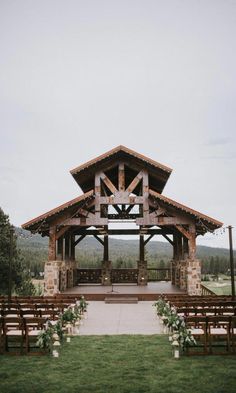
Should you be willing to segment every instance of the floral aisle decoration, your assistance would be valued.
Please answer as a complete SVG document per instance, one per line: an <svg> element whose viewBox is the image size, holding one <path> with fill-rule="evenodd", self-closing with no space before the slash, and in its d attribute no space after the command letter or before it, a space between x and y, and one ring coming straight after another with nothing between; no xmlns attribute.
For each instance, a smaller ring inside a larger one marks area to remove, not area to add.
<svg viewBox="0 0 236 393"><path fill-rule="evenodd" d="M38 336L37 345L41 348L49 351L55 357L59 357L58 347L60 346L60 342L62 342L65 333L67 336L65 341L70 342L70 336L76 335L79 333L79 329L80 321L85 311L86 313L88 303L85 300L83 296L82 299L71 305L66 308L63 313L59 314L58 321L53 321L47 320L44 330L41 331Z"/></svg>
<svg viewBox="0 0 236 393"><path fill-rule="evenodd" d="M167 299L161 297L153 304L156 308L157 314L160 318L161 322L163 325L163 330L165 334L169 333L169 340L172 344L173 352L175 358L179 357L178 351L181 349L184 351L187 347L192 345L196 345L196 342L192 334L190 329L188 329L185 323L184 317L178 315L175 307L170 305Z"/></svg>

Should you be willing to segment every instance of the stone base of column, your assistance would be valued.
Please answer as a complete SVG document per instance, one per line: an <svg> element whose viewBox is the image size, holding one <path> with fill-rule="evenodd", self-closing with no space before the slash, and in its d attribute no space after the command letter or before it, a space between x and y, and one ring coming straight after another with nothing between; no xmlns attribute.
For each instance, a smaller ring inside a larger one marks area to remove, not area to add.
<svg viewBox="0 0 236 393"><path fill-rule="evenodd" d="M138 275L137 284L141 286L143 286L147 285L148 281L147 266L147 261L138 261Z"/></svg>
<svg viewBox="0 0 236 393"><path fill-rule="evenodd" d="M44 278L45 282L44 287L44 295L47 296L51 296L59 292L59 279L60 263L62 262L56 261L48 261L45 263L44 272Z"/></svg>
<svg viewBox="0 0 236 393"><path fill-rule="evenodd" d="M186 282L187 286L187 293L190 295L201 295L201 261L196 259L194 260L189 260L188 258L187 263L187 270L186 272L187 278Z"/></svg>
<svg viewBox="0 0 236 393"><path fill-rule="evenodd" d="M45 263L44 274L45 281L44 294L46 296L50 296L64 291L68 288L73 287L74 283L74 275L76 271L75 269L76 265L75 261L48 261Z"/></svg>
<svg viewBox="0 0 236 393"><path fill-rule="evenodd" d="M110 286L112 284L111 275L111 261L103 261L102 264L102 271L101 284L105 286Z"/></svg>

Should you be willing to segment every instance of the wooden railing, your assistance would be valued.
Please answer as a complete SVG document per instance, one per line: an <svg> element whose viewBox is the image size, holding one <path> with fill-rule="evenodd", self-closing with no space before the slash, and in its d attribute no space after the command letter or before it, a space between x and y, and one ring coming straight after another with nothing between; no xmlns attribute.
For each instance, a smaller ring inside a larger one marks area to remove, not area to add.
<svg viewBox="0 0 236 393"><path fill-rule="evenodd" d="M77 285L80 284L87 284L91 283L93 284L97 283L101 283L102 269L77 269Z"/></svg>
<svg viewBox="0 0 236 393"><path fill-rule="evenodd" d="M216 295L214 292L205 286L203 285L205 284L201 284L201 295L204 296L212 295Z"/></svg>
<svg viewBox="0 0 236 393"><path fill-rule="evenodd" d="M170 281L171 279L171 269L169 268L149 268L147 269L148 273L148 281Z"/></svg>
<svg viewBox="0 0 236 393"><path fill-rule="evenodd" d="M111 279L112 283L138 283L138 269L131 269L127 268L125 269L111 269ZM77 279L76 283L79 284L90 284L88 283L94 284L102 282L101 275L102 277L102 269L93 269L87 268L89 269L77 269ZM148 281L171 281L171 272L169 268L147 268L148 277Z"/></svg>
<svg viewBox="0 0 236 393"><path fill-rule="evenodd" d="M133 269L125 268L123 269L112 269L111 273L111 277L112 283L137 283L138 277L138 269Z"/></svg>

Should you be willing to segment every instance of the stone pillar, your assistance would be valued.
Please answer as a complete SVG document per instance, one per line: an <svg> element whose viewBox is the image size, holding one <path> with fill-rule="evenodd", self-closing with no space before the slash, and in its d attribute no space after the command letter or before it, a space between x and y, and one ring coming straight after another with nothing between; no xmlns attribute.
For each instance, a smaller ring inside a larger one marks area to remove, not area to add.
<svg viewBox="0 0 236 393"><path fill-rule="evenodd" d="M187 286L187 293L190 295L201 295L201 261L196 259L195 260L191 259L187 259L187 278L186 282Z"/></svg>
<svg viewBox="0 0 236 393"><path fill-rule="evenodd" d="M60 262L56 261L48 261L45 263L44 272L45 283L44 288L44 295L47 296L51 296L59 292L59 276L60 266Z"/></svg>
<svg viewBox="0 0 236 393"><path fill-rule="evenodd" d="M60 270L61 274L60 275L60 291L62 292L66 290L67 288L67 267L65 261L62 261L61 263Z"/></svg>

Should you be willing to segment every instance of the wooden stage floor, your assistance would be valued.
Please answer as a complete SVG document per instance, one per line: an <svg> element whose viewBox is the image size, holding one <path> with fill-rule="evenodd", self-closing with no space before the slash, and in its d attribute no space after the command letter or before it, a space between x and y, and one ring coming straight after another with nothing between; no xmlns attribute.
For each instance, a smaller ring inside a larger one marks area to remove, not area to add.
<svg viewBox="0 0 236 393"><path fill-rule="evenodd" d="M97 284L92 285L82 284L64 291L63 294L84 295L86 299L91 300L103 300L107 297L113 296L130 297L138 297L139 300L157 300L158 295L165 294L175 294L186 293L186 292L173 285L169 282L149 282L147 286L139 286L135 284L115 284L112 286L104 286Z"/></svg>

